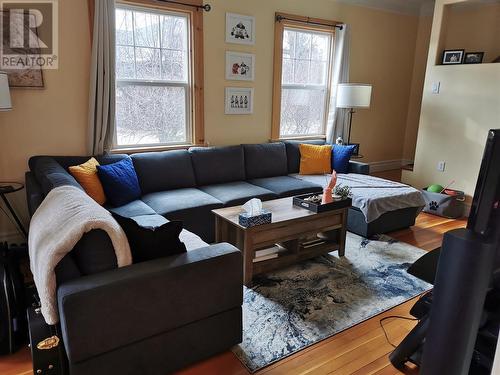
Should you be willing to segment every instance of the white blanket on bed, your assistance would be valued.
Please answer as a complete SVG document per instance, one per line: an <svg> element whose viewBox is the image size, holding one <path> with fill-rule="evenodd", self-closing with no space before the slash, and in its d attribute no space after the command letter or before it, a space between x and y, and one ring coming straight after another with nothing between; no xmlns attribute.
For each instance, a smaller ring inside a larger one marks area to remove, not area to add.
<svg viewBox="0 0 500 375"><path fill-rule="evenodd" d="M368 175L354 174L339 174L337 184L351 187L352 191L353 206L358 208L364 214L367 224L377 219L386 212L412 207L421 208L425 207L425 201L420 191L408 185ZM330 175L302 175L294 174L293 177L321 185L323 187L327 185L330 179Z"/></svg>
<svg viewBox="0 0 500 375"><path fill-rule="evenodd" d="M33 216L30 224L29 239L30 266L39 295L41 304L41 312L47 324L52 325L57 323L59 319L57 307L55 267L64 256L71 251L84 234L94 229L104 230L109 236L115 249L118 267L123 267L132 263L131 253L127 238L122 229L109 212L98 204L84 192L76 187L68 186L61 186L50 191Z"/></svg>

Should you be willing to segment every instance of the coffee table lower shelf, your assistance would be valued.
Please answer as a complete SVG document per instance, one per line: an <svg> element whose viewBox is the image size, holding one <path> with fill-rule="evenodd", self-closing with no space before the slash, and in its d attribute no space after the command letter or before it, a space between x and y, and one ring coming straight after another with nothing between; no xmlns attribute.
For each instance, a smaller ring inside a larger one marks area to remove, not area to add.
<svg viewBox="0 0 500 375"><path fill-rule="evenodd" d="M302 261L320 256L340 249L341 245L339 243L317 240L322 242L309 247L299 246L298 252L294 252L289 250L281 254L276 258L255 262L253 264L253 276L289 266Z"/></svg>
<svg viewBox="0 0 500 375"><path fill-rule="evenodd" d="M241 206L232 207L214 210L216 229L216 242L228 242L242 250L244 261L244 285L251 286L253 275L267 272L335 251L339 252L339 256L344 256L348 207L320 213L316 213L294 206L290 197L281 199L264 202L263 207L273 213L272 223L248 228L242 227L238 222L238 215L242 210ZM254 261L256 252L273 246L278 243L285 250L279 253L278 257L260 261Z"/></svg>

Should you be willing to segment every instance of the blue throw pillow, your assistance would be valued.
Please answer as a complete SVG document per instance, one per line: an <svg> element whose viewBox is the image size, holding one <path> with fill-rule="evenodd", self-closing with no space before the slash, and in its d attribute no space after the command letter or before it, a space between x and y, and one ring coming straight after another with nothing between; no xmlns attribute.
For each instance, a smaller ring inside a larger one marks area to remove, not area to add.
<svg viewBox="0 0 500 375"><path fill-rule="evenodd" d="M355 149L356 145L334 145L332 155L332 168L338 173L346 174L349 170L349 162L352 155Z"/></svg>
<svg viewBox="0 0 500 375"><path fill-rule="evenodd" d="M127 158L112 164L97 166L98 175L103 186L108 202L115 207L121 206L139 198L141 196L141 192L137 176L131 159Z"/></svg>

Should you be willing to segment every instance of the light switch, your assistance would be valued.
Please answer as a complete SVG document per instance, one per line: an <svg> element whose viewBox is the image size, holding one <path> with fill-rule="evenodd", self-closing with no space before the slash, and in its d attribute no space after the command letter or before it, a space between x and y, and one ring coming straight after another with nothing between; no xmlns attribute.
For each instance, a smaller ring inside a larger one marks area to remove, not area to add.
<svg viewBox="0 0 500 375"><path fill-rule="evenodd" d="M440 92L440 82L434 82L432 85L432 93L435 94L439 94Z"/></svg>
<svg viewBox="0 0 500 375"><path fill-rule="evenodd" d="M444 161L439 161L437 165L437 170L441 172L444 172L446 167L446 162Z"/></svg>

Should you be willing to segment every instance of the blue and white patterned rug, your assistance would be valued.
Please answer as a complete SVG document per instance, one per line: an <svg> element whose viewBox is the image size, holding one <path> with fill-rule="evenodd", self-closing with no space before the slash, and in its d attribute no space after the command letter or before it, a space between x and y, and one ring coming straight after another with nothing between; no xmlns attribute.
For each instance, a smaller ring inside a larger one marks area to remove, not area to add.
<svg viewBox="0 0 500 375"><path fill-rule="evenodd" d="M431 285L419 280L406 272L407 268L426 251L398 241L386 236L379 236L375 239L369 240L348 232L346 244L346 256L339 259L336 252L255 278L253 289L245 288L243 310L243 343L233 348L233 352L250 371L254 372L268 365L396 306L430 289Z"/></svg>

